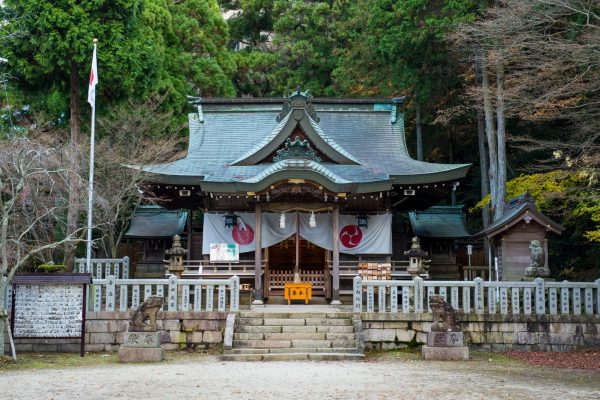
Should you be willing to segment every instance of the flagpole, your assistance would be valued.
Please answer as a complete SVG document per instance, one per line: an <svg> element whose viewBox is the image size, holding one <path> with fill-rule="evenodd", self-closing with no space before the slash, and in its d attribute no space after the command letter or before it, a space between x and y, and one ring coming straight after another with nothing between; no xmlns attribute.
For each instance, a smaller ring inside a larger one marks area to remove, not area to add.
<svg viewBox="0 0 600 400"><path fill-rule="evenodd" d="M93 185L94 177L94 164L95 142L95 83L94 85L94 94L93 92L94 99L92 103L91 120L90 152L89 167L88 201L87 233L86 265L86 272L88 273L93 272L91 266L92 243L93 203L93 193L94 189ZM96 57L97 39L93 38L93 49L92 74L96 74L96 75L92 80L97 78L96 63ZM90 81L90 85L92 85L92 81ZM88 95L88 102L89 100L89 93Z"/></svg>

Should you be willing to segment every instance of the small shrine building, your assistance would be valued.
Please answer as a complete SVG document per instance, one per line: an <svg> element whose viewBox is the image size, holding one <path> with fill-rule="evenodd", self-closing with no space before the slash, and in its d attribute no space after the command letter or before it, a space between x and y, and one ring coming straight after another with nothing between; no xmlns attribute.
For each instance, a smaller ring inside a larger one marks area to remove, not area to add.
<svg viewBox="0 0 600 400"><path fill-rule="evenodd" d="M356 99L312 98L299 90L285 98L264 98L190 99L196 110L189 115L189 141L187 157L170 163L139 167L148 173L146 189L163 199L161 206L170 209L190 210L187 229L188 269L204 276L239 275L242 281L253 288L257 302L282 292L283 282L292 280L296 272L302 280L313 282L313 295L321 294L334 302L339 301L341 291L351 288L351 281L363 263L386 263L392 267L388 278L402 278L407 265L403 255L409 238L393 236L393 214L410 210L425 210L447 197L467 174L471 164L438 164L413 160L408 153L404 130L403 99Z"/></svg>

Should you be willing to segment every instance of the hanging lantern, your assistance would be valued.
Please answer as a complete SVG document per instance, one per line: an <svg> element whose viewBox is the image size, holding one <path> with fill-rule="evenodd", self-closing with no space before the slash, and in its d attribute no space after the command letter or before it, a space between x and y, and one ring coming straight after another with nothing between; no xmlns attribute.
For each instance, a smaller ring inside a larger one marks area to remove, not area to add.
<svg viewBox="0 0 600 400"><path fill-rule="evenodd" d="M282 212L280 217L279 224L280 229L284 229L285 227L285 212Z"/></svg>
<svg viewBox="0 0 600 400"><path fill-rule="evenodd" d="M359 228L363 228L368 229L368 218L370 218L366 215L359 215L355 218L357 218L357 225Z"/></svg>
<svg viewBox="0 0 600 400"><path fill-rule="evenodd" d="M311 214L309 220L309 226L312 228L316 227L316 220L314 212L311 211Z"/></svg>
<svg viewBox="0 0 600 400"><path fill-rule="evenodd" d="M228 228L233 228L236 224L237 226L237 220L238 216L232 213L229 213L224 216L225 220L225 227Z"/></svg>

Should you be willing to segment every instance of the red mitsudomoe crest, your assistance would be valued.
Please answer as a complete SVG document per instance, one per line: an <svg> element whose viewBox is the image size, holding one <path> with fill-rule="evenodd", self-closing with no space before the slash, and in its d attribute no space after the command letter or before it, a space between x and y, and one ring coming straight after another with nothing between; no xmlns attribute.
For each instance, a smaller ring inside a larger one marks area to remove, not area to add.
<svg viewBox="0 0 600 400"><path fill-rule="evenodd" d="M360 228L356 225L347 225L341 229L339 236L340 241L344 247L349 248L353 248L357 246L361 242L363 234Z"/></svg>
<svg viewBox="0 0 600 400"><path fill-rule="evenodd" d="M248 245L254 241L254 233L252 229L249 225L238 222L232 229L232 237L235 242L239 245Z"/></svg>

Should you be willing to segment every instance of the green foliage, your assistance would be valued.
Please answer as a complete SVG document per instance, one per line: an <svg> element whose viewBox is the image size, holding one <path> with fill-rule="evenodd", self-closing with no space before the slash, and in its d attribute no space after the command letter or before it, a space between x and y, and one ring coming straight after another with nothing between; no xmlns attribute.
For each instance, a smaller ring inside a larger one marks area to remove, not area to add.
<svg viewBox="0 0 600 400"><path fill-rule="evenodd" d="M29 103L54 115L68 114L68 102L71 85L71 74L75 73L81 99L85 98L91 59L93 38L98 38L98 66L100 83L96 89L99 107L103 107L133 98L146 99L158 95L169 94L164 106L182 111L188 94L203 95L230 95L234 93L230 78L235 66L226 48L228 38L227 27L215 0L190 0L170 3L165 0L90 0L78 2L67 0L6 0L3 12L8 23L6 27L9 35L0 48L1 55L10 60L10 72L15 78L13 82L26 93Z"/></svg>
<svg viewBox="0 0 600 400"><path fill-rule="evenodd" d="M250 95L257 97L267 97L273 93L275 89L276 79L274 69L277 64L277 55L274 53L248 49L233 53L233 59L236 64L236 70L233 77L233 82L237 92L241 94Z"/></svg>
<svg viewBox="0 0 600 400"><path fill-rule="evenodd" d="M36 267L36 271L38 272L47 273L53 273L64 272L66 271L66 267L65 265L57 264L41 264Z"/></svg>
<svg viewBox="0 0 600 400"><path fill-rule="evenodd" d="M523 175L511 180L507 184L507 199L528 192L533 199L539 211L563 225L566 229L559 239L551 239L554 243L550 246L551 258L555 273L560 272L563 278L585 280L596 279L600 271L600 247L596 244L600 242L600 197L597 192L597 184L588 171L582 170L573 172L561 170L554 170L549 172ZM471 211L477 210L489 203L489 195L478 203Z"/></svg>
<svg viewBox="0 0 600 400"><path fill-rule="evenodd" d="M216 0L188 0L180 2L173 2L169 8L173 18L173 35L168 43L167 72L173 81L172 85L180 99L185 99L185 95L192 95L209 97L214 96L231 96L235 94L231 80L231 76L235 69L235 64L227 48L229 38L227 24L222 17Z"/></svg>

